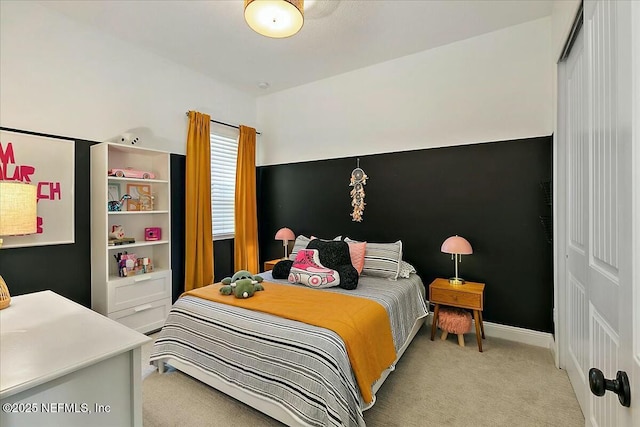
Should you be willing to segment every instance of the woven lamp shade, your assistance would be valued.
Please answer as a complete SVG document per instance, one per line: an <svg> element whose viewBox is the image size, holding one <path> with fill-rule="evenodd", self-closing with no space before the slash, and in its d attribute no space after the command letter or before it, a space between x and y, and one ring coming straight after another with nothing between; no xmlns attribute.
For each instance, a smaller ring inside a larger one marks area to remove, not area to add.
<svg viewBox="0 0 640 427"><path fill-rule="evenodd" d="M35 233L37 229L37 203L36 186L17 182L12 182L0 181L0 236L31 234ZM9 306L11 300L8 288L1 275L0 278L0 310ZM2 240L0 237L0 248L2 244Z"/></svg>
<svg viewBox="0 0 640 427"><path fill-rule="evenodd" d="M36 233L37 219L37 205L36 186L17 182L8 182L2 181L0 184L0 236L31 234Z"/></svg>

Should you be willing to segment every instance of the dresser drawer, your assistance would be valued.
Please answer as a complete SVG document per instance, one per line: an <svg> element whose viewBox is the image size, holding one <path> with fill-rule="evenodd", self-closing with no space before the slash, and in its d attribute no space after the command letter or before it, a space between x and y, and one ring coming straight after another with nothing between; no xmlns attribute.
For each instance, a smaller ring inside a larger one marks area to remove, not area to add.
<svg viewBox="0 0 640 427"><path fill-rule="evenodd" d="M482 310L482 299L481 295L476 293L460 292L455 290L432 288L430 295L430 302L447 305L452 305L463 308L475 309Z"/></svg>
<svg viewBox="0 0 640 427"><path fill-rule="evenodd" d="M139 275L108 282L108 311L110 313L130 308L161 299L171 297L171 288L170 271L163 271Z"/></svg>
<svg viewBox="0 0 640 427"><path fill-rule="evenodd" d="M171 298L164 298L164 299L143 304L127 309L112 313L110 313L108 317L124 325L141 333L145 333L162 328L171 308Z"/></svg>

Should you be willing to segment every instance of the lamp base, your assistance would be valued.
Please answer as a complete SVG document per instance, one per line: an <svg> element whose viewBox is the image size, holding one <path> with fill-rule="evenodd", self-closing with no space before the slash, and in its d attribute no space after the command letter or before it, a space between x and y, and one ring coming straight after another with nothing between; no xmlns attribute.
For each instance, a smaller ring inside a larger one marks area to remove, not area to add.
<svg viewBox="0 0 640 427"><path fill-rule="evenodd" d="M461 278L455 277L451 277L453 278L449 278L449 283L453 285L463 285L465 282L465 280Z"/></svg>
<svg viewBox="0 0 640 427"><path fill-rule="evenodd" d="M0 274L0 310L6 308L10 305L11 299L8 288L5 281L4 280Z"/></svg>

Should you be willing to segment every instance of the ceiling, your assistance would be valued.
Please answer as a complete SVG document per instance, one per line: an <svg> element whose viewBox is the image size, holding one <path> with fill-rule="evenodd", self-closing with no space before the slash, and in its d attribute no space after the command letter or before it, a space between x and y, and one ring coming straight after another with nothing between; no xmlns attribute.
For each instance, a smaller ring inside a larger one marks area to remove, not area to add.
<svg viewBox="0 0 640 427"><path fill-rule="evenodd" d="M243 16L243 0L189 1L110 1L42 0L42 4L80 22L144 48L254 96L264 95L378 63L390 60L550 15L554 0L305 0L305 25L298 34L286 39L271 39L257 34L246 25ZM267 82L270 87L265 89L258 88L259 82Z"/></svg>

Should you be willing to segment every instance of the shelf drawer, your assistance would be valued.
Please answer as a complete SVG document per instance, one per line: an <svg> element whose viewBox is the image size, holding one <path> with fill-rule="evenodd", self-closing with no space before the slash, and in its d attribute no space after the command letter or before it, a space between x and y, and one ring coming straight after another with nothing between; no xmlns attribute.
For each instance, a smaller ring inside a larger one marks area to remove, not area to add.
<svg viewBox="0 0 640 427"><path fill-rule="evenodd" d="M116 312L110 313L108 317L124 325L141 333L145 333L162 328L171 308L171 298L165 298L160 300L154 301Z"/></svg>
<svg viewBox="0 0 640 427"><path fill-rule="evenodd" d="M471 309L482 310L482 299L481 294L475 293L461 292L453 290L433 288L432 287L430 295L430 302L435 303Z"/></svg>
<svg viewBox="0 0 640 427"><path fill-rule="evenodd" d="M134 276L122 279L115 280L108 282L108 307L110 313L130 308L161 299L171 297L171 288L170 271L165 270L161 272L157 272Z"/></svg>

